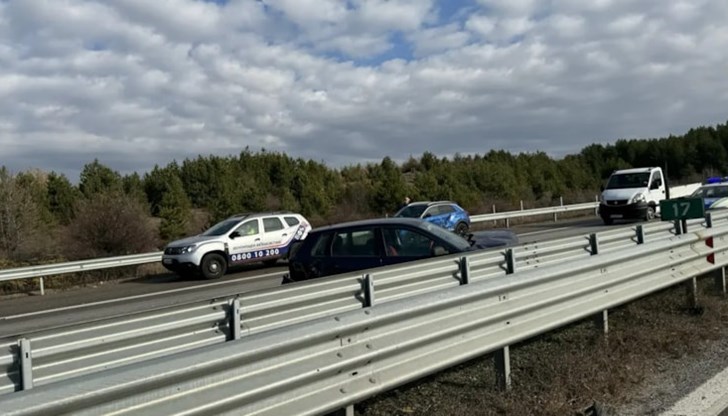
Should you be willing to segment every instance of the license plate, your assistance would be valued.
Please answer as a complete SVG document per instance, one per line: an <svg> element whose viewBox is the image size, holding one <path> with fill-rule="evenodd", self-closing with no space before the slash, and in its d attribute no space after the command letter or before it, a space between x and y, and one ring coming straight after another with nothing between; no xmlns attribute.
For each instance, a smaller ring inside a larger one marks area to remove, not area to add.
<svg viewBox="0 0 728 416"><path fill-rule="evenodd" d="M624 217L623 216L622 214L612 214L611 216L612 218L616 218L620 219Z"/></svg>
<svg viewBox="0 0 728 416"><path fill-rule="evenodd" d="M164 260L163 258L163 263L166 264L171 264L173 263L172 259L166 258Z"/></svg>

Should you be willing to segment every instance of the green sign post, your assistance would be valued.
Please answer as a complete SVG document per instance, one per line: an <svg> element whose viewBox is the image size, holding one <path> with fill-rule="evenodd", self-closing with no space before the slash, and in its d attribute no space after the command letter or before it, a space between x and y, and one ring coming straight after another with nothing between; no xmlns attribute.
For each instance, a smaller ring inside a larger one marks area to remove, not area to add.
<svg viewBox="0 0 728 416"><path fill-rule="evenodd" d="M687 231L687 220L692 219L705 218L704 202L702 198L679 198L675 199L664 200L660 202L660 214L662 221L674 221L678 235Z"/></svg>

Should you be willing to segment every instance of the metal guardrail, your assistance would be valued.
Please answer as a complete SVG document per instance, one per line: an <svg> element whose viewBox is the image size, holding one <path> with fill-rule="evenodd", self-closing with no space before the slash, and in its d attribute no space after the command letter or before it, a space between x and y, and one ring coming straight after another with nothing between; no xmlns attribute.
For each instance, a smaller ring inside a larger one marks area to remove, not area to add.
<svg viewBox="0 0 728 416"><path fill-rule="evenodd" d="M466 256L452 255L319 279L219 298L43 331L21 334L11 339L0 340L0 395L104 370L196 348L204 345L222 343L348 311L357 310L368 305L387 303L422 294L437 292L466 284L494 280L554 265L562 267L587 261L592 257L627 248L637 248L642 243L655 244L674 237L675 232L668 223L652 223L596 234L523 245L505 250L480 251ZM712 214L710 221L692 220L688 222L688 229L706 230L708 225L728 226L728 210ZM373 281L376 291L368 285Z"/></svg>
<svg viewBox="0 0 728 416"><path fill-rule="evenodd" d="M282 328L251 335L242 340L210 346L84 376L36 389L0 397L0 406L5 414L14 415L133 413L137 415L186 414L313 415L335 410L435 372L487 353L496 353L501 379L509 380L508 346L591 316L605 316L608 309L691 279L728 264L728 223L714 228L703 228L648 244L590 256L579 262L564 262L547 267L517 272L505 279L477 279L479 273L467 270L475 280L437 291L386 302L379 302L379 279L375 280L377 298L369 297L371 305Z"/></svg>

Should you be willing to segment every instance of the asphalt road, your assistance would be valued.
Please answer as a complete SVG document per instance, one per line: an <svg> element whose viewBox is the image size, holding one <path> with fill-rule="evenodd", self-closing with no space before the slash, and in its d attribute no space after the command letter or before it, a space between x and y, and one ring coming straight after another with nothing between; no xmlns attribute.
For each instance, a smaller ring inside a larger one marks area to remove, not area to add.
<svg viewBox="0 0 728 416"><path fill-rule="evenodd" d="M165 274L52 293L41 296L24 296L0 300L0 338L19 335L50 328L92 321L135 312L156 309L190 302L207 300L281 285L282 275L288 271L284 264L273 267L252 265L229 274L222 279L213 281L188 279L182 279L172 274ZM521 243L527 243L588 234L606 229L598 218L591 217L572 220L513 226ZM632 227L635 223L627 223L620 225L613 225L610 229L621 226Z"/></svg>

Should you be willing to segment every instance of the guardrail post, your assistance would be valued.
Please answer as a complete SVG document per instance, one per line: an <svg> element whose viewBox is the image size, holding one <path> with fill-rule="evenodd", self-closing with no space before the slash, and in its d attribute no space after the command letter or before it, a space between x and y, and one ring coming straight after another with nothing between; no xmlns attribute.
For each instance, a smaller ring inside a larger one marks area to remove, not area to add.
<svg viewBox="0 0 728 416"><path fill-rule="evenodd" d="M511 389L511 374L510 359L509 346L504 346L503 348L496 351L495 353L494 360L496 376L496 382L497 386L500 390L507 391Z"/></svg>
<svg viewBox="0 0 728 416"><path fill-rule="evenodd" d="M686 231L684 227L683 226L684 224L679 220L675 220L674 223L674 227L675 235L681 235L685 233Z"/></svg>
<svg viewBox="0 0 728 416"><path fill-rule="evenodd" d="M505 221L506 228L510 228L510 219L508 218L506 218Z"/></svg>
<svg viewBox="0 0 728 416"><path fill-rule="evenodd" d="M713 227L712 214L711 212L707 212L705 215L705 223L706 228L711 228Z"/></svg>
<svg viewBox="0 0 728 416"><path fill-rule="evenodd" d="M241 335L241 318L240 316L241 312L240 299L236 298L231 302L230 309L230 318L229 323L231 331L231 340L235 340L240 339Z"/></svg>
<svg viewBox="0 0 728 416"><path fill-rule="evenodd" d="M698 307L697 290L697 277L694 277L686 281L686 285L687 305L690 309L695 309Z"/></svg>
<svg viewBox="0 0 728 416"><path fill-rule="evenodd" d="M515 256L513 251L514 250L510 248L505 250L504 256L505 254L506 269L506 274L514 274L516 271L516 265Z"/></svg>
<svg viewBox="0 0 728 416"><path fill-rule="evenodd" d="M42 277L39 278L40 291L41 295L44 295L44 278Z"/></svg>
<svg viewBox="0 0 728 416"><path fill-rule="evenodd" d="M605 335L608 335L608 310L604 310L596 315L595 316L595 324L598 331Z"/></svg>
<svg viewBox="0 0 728 416"><path fill-rule="evenodd" d="M589 235L589 239L591 255L595 255L599 254L599 244L598 237L596 233L593 233Z"/></svg>
<svg viewBox="0 0 728 416"><path fill-rule="evenodd" d="M33 388L33 380L32 357L31 345L30 340L23 338L18 340L19 352L20 355L19 362L21 373L21 390L29 390Z"/></svg>
<svg viewBox="0 0 728 416"><path fill-rule="evenodd" d="M374 280L373 275L367 273L364 277L363 281L364 303L364 307L372 307L375 303Z"/></svg>
<svg viewBox="0 0 728 416"><path fill-rule="evenodd" d="M466 285L470 283L470 275L469 277L470 271L469 259L466 255L460 258L459 266L461 277L461 282L460 280L461 285Z"/></svg>
<svg viewBox="0 0 728 416"><path fill-rule="evenodd" d="M598 216L599 216L599 204L600 200L599 199L599 195L596 195L595 198L596 205L595 210L595 215Z"/></svg>
<svg viewBox="0 0 728 416"><path fill-rule="evenodd" d="M636 234L637 244L644 244L645 240L645 236L644 229L642 225L637 225L636 230Z"/></svg>
<svg viewBox="0 0 728 416"><path fill-rule="evenodd" d="M494 203L492 206L492 210L493 214L496 214L496 207ZM493 220L493 225L496 226L497 226L497 220Z"/></svg>
<svg viewBox="0 0 728 416"><path fill-rule="evenodd" d="M716 285L718 289L719 292L724 296L725 296L727 292L726 281L726 272L725 267L720 267L719 269L715 271Z"/></svg>
<svg viewBox="0 0 728 416"><path fill-rule="evenodd" d="M523 211L524 209L524 205L523 200L520 200L520 210Z"/></svg>

